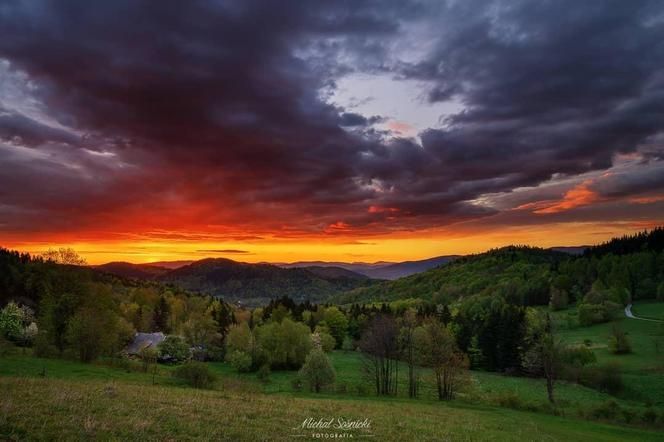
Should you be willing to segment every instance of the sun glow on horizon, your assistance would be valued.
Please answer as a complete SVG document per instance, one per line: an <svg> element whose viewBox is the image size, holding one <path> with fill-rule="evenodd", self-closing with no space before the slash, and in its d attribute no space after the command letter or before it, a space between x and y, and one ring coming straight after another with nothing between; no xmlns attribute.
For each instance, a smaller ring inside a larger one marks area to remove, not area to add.
<svg viewBox="0 0 664 442"><path fill-rule="evenodd" d="M545 247L590 245L600 243L613 237L644 230L656 226L651 223L638 224L606 223L568 223L563 224L510 227L503 227L491 230L473 231L461 224L458 228L434 229L426 232L404 233L364 238L346 237L281 239L275 238L238 241L171 240L167 239L139 240L67 240L12 241L2 244L3 247L33 254L41 254L50 248L69 247L74 249L92 265L115 261L146 263L161 261L194 260L212 257L221 257L244 262L272 262L317 261L367 262L420 260L435 256L480 253L490 249L515 244Z"/></svg>

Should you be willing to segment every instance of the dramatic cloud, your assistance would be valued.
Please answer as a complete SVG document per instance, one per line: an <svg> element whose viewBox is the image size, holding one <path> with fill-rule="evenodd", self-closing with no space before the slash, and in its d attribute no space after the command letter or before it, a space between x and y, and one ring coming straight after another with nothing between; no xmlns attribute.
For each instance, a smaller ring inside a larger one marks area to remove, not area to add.
<svg viewBox="0 0 664 442"><path fill-rule="evenodd" d="M607 219L636 216L624 208L637 204L639 221L662 220L661 199L664 190L664 6L660 1L552 2L512 1L375 1L339 2L169 1L128 1L8 2L0 6L0 237L14 240L36 234L97 232L131 239L169 236L227 238L365 236L439 228L462 222L521 225L567 219L597 221L599 209ZM359 88L374 80L373 95L391 96L390 83L402 84L399 94L410 94L408 120L401 119L396 103L373 109L380 101ZM242 249L206 249L222 253L249 253ZM341 82L345 85L345 103L336 92ZM431 111L445 109L431 125ZM362 82L346 81L362 74ZM618 161L629 157L628 167Z"/></svg>

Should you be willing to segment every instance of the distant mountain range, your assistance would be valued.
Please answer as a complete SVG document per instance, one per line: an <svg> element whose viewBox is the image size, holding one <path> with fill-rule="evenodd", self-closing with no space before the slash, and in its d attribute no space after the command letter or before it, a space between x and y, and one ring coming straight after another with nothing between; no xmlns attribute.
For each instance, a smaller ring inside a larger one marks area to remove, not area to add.
<svg viewBox="0 0 664 442"><path fill-rule="evenodd" d="M339 267L312 266L301 268L283 268L268 264L255 264L243 263L221 258L217 259L210 258L198 261L172 269L157 266L153 264L133 264L125 262L112 262L94 267L98 270L121 277L156 281L175 284L187 290L219 296L229 301L240 301L247 305L258 305L266 303L271 299L287 296L299 301L321 302L333 294L369 285L373 283L367 276Z"/></svg>
<svg viewBox="0 0 664 442"><path fill-rule="evenodd" d="M460 257L460 255L448 255L435 257L422 260L398 262L387 262L383 261L374 263L352 262L354 263L334 262L310 261L297 262L284 264L275 264L281 267L288 268L306 268L311 266L326 267L336 267L346 269L353 272L361 274L373 279L383 279L392 280L422 272L449 262Z"/></svg>
<svg viewBox="0 0 664 442"><path fill-rule="evenodd" d="M426 272L462 258L460 255L447 255L427 259L401 262L377 262L373 263L355 262L350 263L340 262L308 261L272 264L266 263L245 263L223 258L210 258L197 261L166 261L143 264L134 264L126 262L112 262L97 266L98 270L121 277L175 284L185 289L215 295L230 301L241 301L247 304L255 305L265 303L271 299L287 296L300 301L307 300L314 302L326 301L330 296L356 289L365 289L367 293L375 293L377 289L371 289L382 280L395 280ZM582 255L587 247L553 247L548 250L575 255Z"/></svg>

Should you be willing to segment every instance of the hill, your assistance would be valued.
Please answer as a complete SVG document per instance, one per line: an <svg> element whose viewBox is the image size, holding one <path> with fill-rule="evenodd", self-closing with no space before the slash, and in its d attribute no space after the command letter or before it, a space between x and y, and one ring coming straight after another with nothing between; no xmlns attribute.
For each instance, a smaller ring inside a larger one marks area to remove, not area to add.
<svg viewBox="0 0 664 442"><path fill-rule="evenodd" d="M659 253L664 251L664 227L657 227L650 231L646 231L631 235L625 235L621 237L612 239L604 243L588 248L583 255L587 256L603 256L608 254L619 255L631 254L641 252L652 252Z"/></svg>
<svg viewBox="0 0 664 442"><path fill-rule="evenodd" d="M457 259L460 255L451 255L447 256L441 256L420 260L397 262L391 262L381 261L373 263L355 262L350 263L342 262L305 261L289 263L274 264L284 268L308 268L313 266L318 267L337 267L361 274L373 279L381 279L392 280L422 272Z"/></svg>
<svg viewBox="0 0 664 442"><path fill-rule="evenodd" d="M521 298L519 303L531 304L540 298L548 300L550 270L553 265L570 256L564 253L537 248L510 246L481 254L462 257L435 268L393 281L388 281L357 289L332 297L335 302L343 303L391 301L400 299L417 298L438 302L448 298L457 299L463 297L489 293L513 291L512 296Z"/></svg>
<svg viewBox="0 0 664 442"><path fill-rule="evenodd" d="M112 262L101 265L94 266L95 269L124 278L145 279L151 280L168 272L167 268L157 266L150 264L135 264L127 262Z"/></svg>
<svg viewBox="0 0 664 442"><path fill-rule="evenodd" d="M368 270L364 273L370 277L376 279L381 279L394 280L403 277L423 272L428 270L450 262L461 257L458 255L451 255L447 256L440 256L422 260L412 261L408 261L382 266Z"/></svg>
<svg viewBox="0 0 664 442"><path fill-rule="evenodd" d="M325 268L321 267L303 268L282 268L268 264L249 264L222 258L209 258L170 271L157 278L163 282L175 284L187 290L208 293L232 301L238 301L252 305L265 303L271 299L287 296L298 301L308 300L314 302L324 300L334 293L372 284L368 278L341 268Z"/></svg>
<svg viewBox="0 0 664 442"><path fill-rule="evenodd" d="M308 418L318 418L370 421L367 430L307 430L307 438L313 434L339 434L345 438L367 438L384 441L425 440L483 440L516 441L525 440L652 441L661 440L661 434L651 430L581 420L572 416L563 417L492 406L466 403L444 403L425 400L417 401L400 398L387 399L356 395L299 393L264 394L249 378L240 379L225 369L218 388L208 391L191 389L177 383L167 367L160 367L156 375L58 360L10 357L0 369L0 386L5 394L0 399L3 414L0 423L0 439L21 440L292 440L297 433L292 431ZM10 372L21 363L21 375ZM40 416L39 425L35 425L35 416Z"/></svg>
<svg viewBox="0 0 664 442"><path fill-rule="evenodd" d="M165 261L151 262L146 264L148 265L170 269L175 269L183 266L188 265L194 262L194 260L177 260L175 261Z"/></svg>

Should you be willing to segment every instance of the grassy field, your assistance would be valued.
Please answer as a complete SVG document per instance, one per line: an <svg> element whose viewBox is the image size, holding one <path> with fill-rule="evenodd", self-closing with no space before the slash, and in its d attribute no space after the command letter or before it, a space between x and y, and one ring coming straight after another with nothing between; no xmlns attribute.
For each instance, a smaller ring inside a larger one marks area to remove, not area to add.
<svg viewBox="0 0 664 442"><path fill-rule="evenodd" d="M664 302L641 302L634 305L632 309L633 314L637 316L646 318L655 319L659 320L664 321Z"/></svg>
<svg viewBox="0 0 664 442"><path fill-rule="evenodd" d="M406 368L400 367L400 392L397 398L379 398L374 396L362 374L362 359L359 353L337 351L329 354L338 376L335 387L320 395L293 389L294 372L272 372L268 382L262 382L253 374L238 374L226 363L209 363L221 380L212 392L189 389L172 377L172 367L160 365L154 375L137 371L137 364L127 366L110 360L92 364L32 357L28 351L17 351L0 358L0 439L29 440L57 439L178 440L196 439L231 440L286 440L299 433L311 438L311 432L292 430L306 418L337 417L372 420L371 433L381 440L661 440L661 433L579 419L610 403L618 407L618 415L633 413L636 417L632 422L642 426L641 417L653 404L659 420L664 422L664 366L656 339L662 334L661 324L621 318L611 323L582 328L573 324L574 309L555 314L566 343L590 345L600 364L620 363L628 389L617 398L573 383L557 382L558 413L565 417L554 416L547 402L544 380L472 371L470 381L457 400L450 403L436 402L431 375L427 370L421 370L421 399L413 400L406 398ZM634 352L628 355L613 355L606 349L610 328L619 325L628 333ZM663 304L644 303L636 305L641 315L657 315ZM355 437L370 435L356 432Z"/></svg>
<svg viewBox="0 0 664 442"><path fill-rule="evenodd" d="M19 440L237 440L291 440L299 434L304 439L312 438L312 432L298 428L306 418L368 419L372 424L368 431L356 430L350 431L355 437L370 436L375 440L451 440L455 441L490 440L494 441L523 440L650 441L661 440L661 434L640 429L626 428L553 416L497 408L398 400L339 400L303 398L248 392L236 385L225 386L221 391L199 391L185 388L144 385L117 381L1 377L0 382L0 438ZM346 434L341 430L327 430L336 434Z"/></svg>

